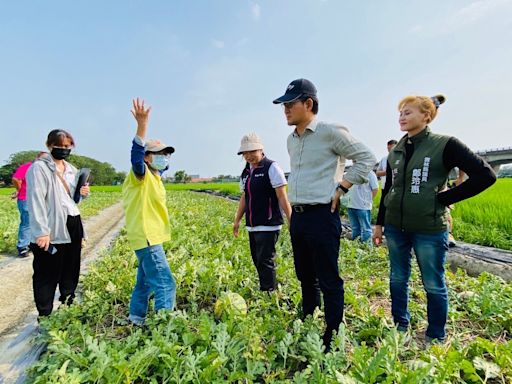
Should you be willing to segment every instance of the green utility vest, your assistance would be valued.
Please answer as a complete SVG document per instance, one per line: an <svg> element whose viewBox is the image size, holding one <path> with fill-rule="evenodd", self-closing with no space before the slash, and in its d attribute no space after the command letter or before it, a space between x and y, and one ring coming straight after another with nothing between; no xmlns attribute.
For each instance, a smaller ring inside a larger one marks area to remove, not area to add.
<svg viewBox="0 0 512 384"><path fill-rule="evenodd" d="M389 154L388 159L392 172L392 185L384 201L386 208L385 224L390 224L402 230L409 232L419 232L428 233L439 232L447 229L447 208L438 202L437 193L445 189L448 176L450 170L446 169L443 163L443 152L450 137L431 133L429 126L421 132L411 138L404 136ZM405 145L408 139L414 144L414 152L405 170Z"/></svg>

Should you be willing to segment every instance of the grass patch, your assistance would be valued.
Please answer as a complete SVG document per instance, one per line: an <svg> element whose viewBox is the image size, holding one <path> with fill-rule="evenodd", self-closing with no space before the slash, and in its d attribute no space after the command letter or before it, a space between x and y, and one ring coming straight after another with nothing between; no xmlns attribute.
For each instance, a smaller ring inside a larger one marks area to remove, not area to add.
<svg viewBox="0 0 512 384"><path fill-rule="evenodd" d="M512 179L498 179L494 185L477 196L456 204L452 212L452 216L454 219L454 227L453 231L456 238L466 242L512 250Z"/></svg>
<svg viewBox="0 0 512 384"><path fill-rule="evenodd" d="M171 191L204 190L211 190L220 192L220 194L237 196L241 195L240 191L239 182L234 182L230 183L197 183L175 184L165 184L166 189Z"/></svg>

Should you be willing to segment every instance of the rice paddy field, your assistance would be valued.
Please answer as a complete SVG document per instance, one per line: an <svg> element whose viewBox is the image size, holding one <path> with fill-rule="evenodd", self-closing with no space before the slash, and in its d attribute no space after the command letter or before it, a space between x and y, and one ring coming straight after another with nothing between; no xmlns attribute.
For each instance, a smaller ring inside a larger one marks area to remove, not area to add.
<svg viewBox="0 0 512 384"><path fill-rule="evenodd" d="M209 190L218 192L223 195L239 196L240 194L239 182L234 182L230 183L199 183L177 184L167 184L166 187L167 190Z"/></svg>
<svg viewBox="0 0 512 384"><path fill-rule="evenodd" d="M470 199L456 204L452 212L452 216L454 219L454 236L458 239L471 243L485 245L505 249L512 250L512 178L498 179L496 183L487 190L480 194Z"/></svg>

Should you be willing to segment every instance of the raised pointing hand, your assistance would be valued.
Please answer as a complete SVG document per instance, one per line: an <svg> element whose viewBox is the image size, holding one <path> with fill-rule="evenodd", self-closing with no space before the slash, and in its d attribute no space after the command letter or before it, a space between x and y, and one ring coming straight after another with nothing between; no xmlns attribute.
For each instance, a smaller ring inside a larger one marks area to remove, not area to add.
<svg viewBox="0 0 512 384"><path fill-rule="evenodd" d="M137 98L132 100L133 104L133 108L131 112L137 122L137 136L144 140L146 133L148 122L149 114L151 110L151 107L145 108L144 101Z"/></svg>
<svg viewBox="0 0 512 384"><path fill-rule="evenodd" d="M147 124L151 107L149 107L146 109L144 104L144 100L141 100L138 98L132 100L133 104L133 108L131 111L132 114L138 123L139 124Z"/></svg>

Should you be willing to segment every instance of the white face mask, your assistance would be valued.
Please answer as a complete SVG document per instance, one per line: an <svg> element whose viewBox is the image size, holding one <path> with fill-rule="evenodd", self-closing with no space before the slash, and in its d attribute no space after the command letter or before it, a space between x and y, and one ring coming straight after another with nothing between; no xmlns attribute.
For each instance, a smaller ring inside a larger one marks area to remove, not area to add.
<svg viewBox="0 0 512 384"><path fill-rule="evenodd" d="M165 155L154 155L153 154L151 164L150 162L151 167L157 170L161 171L167 169L169 165L169 156Z"/></svg>

